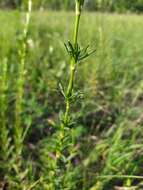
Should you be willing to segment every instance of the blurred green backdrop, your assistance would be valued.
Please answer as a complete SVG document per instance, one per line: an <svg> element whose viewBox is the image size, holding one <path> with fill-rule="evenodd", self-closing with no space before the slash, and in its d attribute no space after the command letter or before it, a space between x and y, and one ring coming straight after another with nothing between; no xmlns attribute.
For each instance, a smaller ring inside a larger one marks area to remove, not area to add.
<svg viewBox="0 0 143 190"><path fill-rule="evenodd" d="M112 12L116 11L117 12L129 12L127 11L135 12L139 12L139 13L143 11L143 0L86 0L85 6L87 10L90 10L95 11L93 10L100 11L108 11ZM50 9L54 9L56 10L68 8L69 9L73 9L74 5L74 0L34 0L33 2L36 9L42 9L40 8ZM0 0L0 5L1 7L10 8L18 8L22 7L22 2L27 0Z"/></svg>

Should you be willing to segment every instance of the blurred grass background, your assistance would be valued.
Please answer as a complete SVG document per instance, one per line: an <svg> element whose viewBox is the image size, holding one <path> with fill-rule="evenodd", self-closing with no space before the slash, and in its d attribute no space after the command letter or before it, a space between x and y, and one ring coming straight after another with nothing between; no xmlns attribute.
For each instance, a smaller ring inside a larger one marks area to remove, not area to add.
<svg viewBox="0 0 143 190"><path fill-rule="evenodd" d="M136 179L128 177L117 177L99 178L100 175L138 175L142 176L143 146L143 137L142 133L143 119L142 93L143 89L143 44L142 35L143 27L142 16L136 15L127 15L91 13L83 13L81 22L79 39L82 46L90 44L97 51L88 60L78 65L78 71L76 79L76 89L83 93L83 100L74 103L73 108L74 111L73 116L77 121L75 133L78 137L77 145L78 153L74 161L76 166L76 172L74 182L77 184L68 189L75 190L79 189L88 190L111 190L118 186L136 186L137 189L141 189L142 179ZM71 39L73 20L73 13L44 11L46 12L35 12L33 13L27 40L28 49L26 61L26 81L25 81L22 118L23 128L30 127L30 129L24 143L24 151L25 167L34 166L28 178L30 182L42 175L48 175L46 167L47 163L46 156L46 152L48 144L48 140L53 132L52 123L58 119L59 112L63 107L63 100L59 88L59 83L67 80L67 76L68 58L66 54L63 42ZM0 10L0 21L1 25L0 34L0 74L4 74L3 65L7 64L6 77L6 87L4 100L2 93L0 98L1 112L1 121L6 118L8 133L13 134L12 128L14 124L14 106L16 90L17 70L19 62L18 55L19 41L22 29L23 15L16 11L4 11ZM3 164L7 165L11 162L7 160L4 161L0 160L0 179L2 183L8 179L13 180L7 170L3 170ZM45 181L34 189L50 189ZM5 116L3 116L3 110L5 110ZM0 91L3 90L1 84ZM2 84L3 78L1 77L1 83Z"/></svg>

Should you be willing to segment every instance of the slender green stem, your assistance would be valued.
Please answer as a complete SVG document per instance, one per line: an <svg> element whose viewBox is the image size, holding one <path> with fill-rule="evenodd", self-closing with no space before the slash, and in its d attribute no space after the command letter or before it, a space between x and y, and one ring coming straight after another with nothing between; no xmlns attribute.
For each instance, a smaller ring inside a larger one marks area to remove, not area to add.
<svg viewBox="0 0 143 190"><path fill-rule="evenodd" d="M68 116L69 116L70 106L70 98L72 95L73 90L74 86L74 81L75 73L77 62L77 60L73 57L71 58L70 69L70 76L68 85L66 95L66 109L64 117L64 121L66 125L67 124ZM81 12L81 7L79 3L77 1L76 4L76 14L75 23L74 34L73 38L74 42L74 48L76 51L78 40L78 35L79 27Z"/></svg>
<svg viewBox="0 0 143 190"><path fill-rule="evenodd" d="M75 24L74 37L74 48L76 48L77 44L78 35L79 27L81 12L81 6L77 1L76 6L76 17Z"/></svg>

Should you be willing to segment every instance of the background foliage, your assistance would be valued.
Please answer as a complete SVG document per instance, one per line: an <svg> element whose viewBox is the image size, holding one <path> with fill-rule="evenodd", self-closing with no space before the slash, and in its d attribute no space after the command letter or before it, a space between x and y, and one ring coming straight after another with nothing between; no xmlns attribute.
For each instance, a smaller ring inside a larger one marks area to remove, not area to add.
<svg viewBox="0 0 143 190"><path fill-rule="evenodd" d="M10 190L31 190L33 185L35 190L53 190L52 184L48 181L55 181L59 185L60 180L65 183L69 190L75 190L79 189L86 190L110 190L120 189L116 186L128 187L135 186L137 190L142 190L142 179L126 177L125 179L122 175L142 176L143 148L143 136L142 132L143 122L143 77L142 73L143 67L143 46L142 35L143 27L142 16L132 15L114 15L89 13L85 13L82 18L80 30L80 45L85 46L88 44L96 48L96 53L86 61L79 64L76 76L76 89L84 94L82 100L75 102L72 108L74 111L72 116L75 120L72 136L75 140L74 146L77 153L76 155L72 153L72 163L75 168L69 168L69 172L63 173L63 165L60 171L61 179L54 177L50 169L54 168L54 160L53 147L56 143L57 136L52 136L55 134L54 121L58 122L59 113L64 107L63 98L60 92L59 83L67 80L67 69L69 60L66 54L63 42L71 39L72 31L73 13L57 12L34 12L32 18L28 35L27 44L28 48L26 57L24 91L24 96L22 100L22 114L16 116L21 119L21 129L29 128L28 132L22 144L22 157L18 158L15 156L13 139L15 122L15 103L16 99L19 61L18 51L20 47L20 35L23 28L22 23L23 15L18 11L0 11L0 23L3 26L0 31L0 56L1 60L0 69L0 110L0 124L5 127L0 129L0 188L8 185ZM118 177L100 178L98 177L105 175L113 175ZM22 162L20 168L18 160Z"/></svg>
<svg viewBox="0 0 143 190"><path fill-rule="evenodd" d="M142 38L143 24L141 15L123 15L103 13L85 12L81 20L79 36L79 43L81 47L86 47L89 43L92 50L96 48L96 52L90 58L78 63L78 68L75 73L76 82L72 102L70 123L62 134L60 124L63 118L63 112L65 105L64 99L62 95L65 89L69 72L69 58L66 54L64 43L72 39L73 24L74 16L73 12L57 11L37 11L33 12L30 24L24 24L24 13L20 10L26 7L27 0L21 1L8 1L1 1L1 7L10 9L0 11L0 22L1 26L0 33L0 142L0 189L13 190L79 190L110 190L130 189L143 190L143 171L142 167L143 157L143 77L142 73L143 67L143 43ZM131 0L121 1L92 0L94 1L86 1L86 9L91 10L126 12L130 11L141 12L143 2ZM72 10L74 1L42 0L44 1L33 1L35 9Z"/></svg>
<svg viewBox="0 0 143 190"><path fill-rule="evenodd" d="M143 10L143 0L86 0L86 4L85 6L87 10L109 11L111 12L115 11L120 12L125 12L129 11L134 12L142 12ZM34 4L35 8L39 9L40 8L46 8L58 10L61 9L73 9L74 1L68 0L34 0ZM14 8L19 7L20 9L22 2L22 0L0 0L0 5L1 7Z"/></svg>

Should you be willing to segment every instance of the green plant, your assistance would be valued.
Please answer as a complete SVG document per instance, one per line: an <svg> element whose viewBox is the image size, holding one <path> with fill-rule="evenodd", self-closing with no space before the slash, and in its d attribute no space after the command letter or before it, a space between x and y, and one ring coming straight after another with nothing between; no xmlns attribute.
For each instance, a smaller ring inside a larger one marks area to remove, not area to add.
<svg viewBox="0 0 143 190"><path fill-rule="evenodd" d="M75 74L78 64L86 58L90 56L94 51L88 51L89 45L85 48L81 48L78 43L78 37L80 20L82 8L84 4L84 0L76 0L75 2L76 6L75 11L75 23L73 39L73 43L69 41L65 46L67 52L70 58L69 73L69 78L68 83L66 88L63 87L62 84L59 85L61 93L65 101L65 109L64 114L61 110L60 115L60 123L56 124L53 124L56 130L56 131L51 138L47 139L42 143L42 147L40 149L42 162L44 163L47 157L47 167L46 165L48 175L47 180L48 184L44 187L50 190L57 189L76 189L77 180L77 176L78 166L75 170L72 161L77 155L76 140L80 133L80 128L75 126L75 122L72 117L72 111L71 107L73 101L75 101L80 97L80 93L74 92ZM43 144L45 147L47 148L43 148Z"/></svg>
<svg viewBox="0 0 143 190"><path fill-rule="evenodd" d="M76 0L76 15L74 32L73 41L73 45L69 40L67 44L65 44L66 50L68 54L70 57L70 64L69 79L66 91L64 89L60 83L60 89L63 96L65 100L65 112L62 116L61 119L60 132L61 130L61 141L60 139L61 143L63 139L62 138L64 138L64 134L66 130L66 128L70 127L71 123L70 109L71 107L72 101L78 99L79 95L79 93L75 92L74 91L75 74L77 67L78 63L91 55L94 51L88 52L88 50L89 46L83 49L81 48L80 47L78 43L78 37L79 27L81 12L84 2L83 0Z"/></svg>
<svg viewBox="0 0 143 190"><path fill-rule="evenodd" d="M72 112L71 107L73 101L78 99L80 95L78 92L74 92L75 74L77 67L79 62L90 56L94 51L89 52L88 49L89 45L88 47L82 49L79 45L78 42L78 36L80 20L82 8L84 4L84 0L76 0L76 7L75 12L76 16L75 21L75 25L73 38L73 42L72 44L69 40L68 42L65 46L67 52L70 57L70 61L69 78L67 88L64 89L62 85L60 83L60 89L63 96L65 100L65 112L61 114L61 118L60 116L61 122L59 131L58 142L58 149L56 150L56 154L57 164L58 162L61 164L62 159L65 164L66 162L66 169L68 170L67 174L70 170L71 166L71 160L76 154L75 142L76 142L74 135L73 125L74 121L72 120L71 113ZM61 167L60 165L57 167Z"/></svg>
<svg viewBox="0 0 143 190"><path fill-rule="evenodd" d="M3 174L8 172L10 168L9 165L11 165L7 163L9 158L12 151L12 146L10 146L11 139L9 136L9 130L7 126L8 122L7 114L8 108L8 88L8 71L7 64L7 60L6 58L1 62L0 67L0 103L0 174L2 179L4 177Z"/></svg>
<svg viewBox="0 0 143 190"><path fill-rule="evenodd" d="M21 169L22 165L21 160L22 162L22 154L24 142L25 137L29 126L25 129L23 128L23 124L21 118L22 118L24 93L25 78L26 72L27 72L25 67L26 63L27 46L28 34L30 20L31 16L32 4L32 0L28 0L27 6L28 8L28 10L26 14L25 21L22 34L21 34L19 42L19 51L18 49L19 61L18 70L16 88L16 95L15 106L15 110L14 137L14 152L15 150L14 157L15 162L14 165L14 169L17 174L20 178Z"/></svg>

